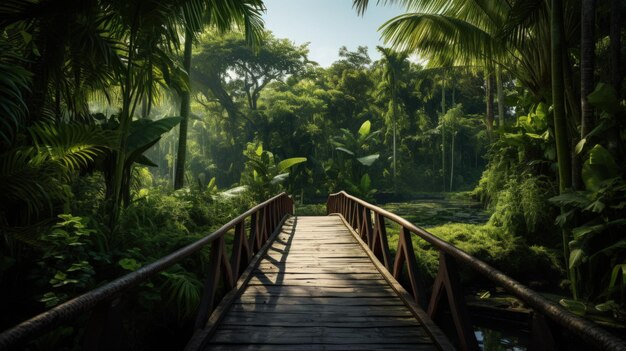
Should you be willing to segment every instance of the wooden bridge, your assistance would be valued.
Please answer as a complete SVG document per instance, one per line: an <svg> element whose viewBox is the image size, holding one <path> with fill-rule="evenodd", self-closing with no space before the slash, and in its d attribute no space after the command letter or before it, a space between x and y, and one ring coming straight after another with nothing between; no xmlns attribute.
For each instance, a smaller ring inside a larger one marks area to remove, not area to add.
<svg viewBox="0 0 626 351"><path fill-rule="evenodd" d="M120 299L134 287L210 244L211 258L193 334L185 350L455 350L477 350L478 346L457 273L457 265L461 264L476 271L521 300L533 310L531 349L542 350L587 349L626 350L626 343L598 326L563 309L481 261L393 214L345 193L330 195L327 205L328 216L306 217L293 215L293 203L289 196L281 194L260 204L234 219L215 232L147 266L45 312L0 334L0 349L19 348L25 343L64 322L89 313L91 320L84 334L83 346L87 350L118 349L117 340ZM438 274L432 287L420 281L412 241L413 236L421 237L440 251ZM388 245L385 220L400 225L398 245L393 261ZM445 315L451 317L454 327L446 336L435 322ZM233 235L232 250L226 250L225 235ZM229 292L218 301L218 289L225 286Z"/></svg>

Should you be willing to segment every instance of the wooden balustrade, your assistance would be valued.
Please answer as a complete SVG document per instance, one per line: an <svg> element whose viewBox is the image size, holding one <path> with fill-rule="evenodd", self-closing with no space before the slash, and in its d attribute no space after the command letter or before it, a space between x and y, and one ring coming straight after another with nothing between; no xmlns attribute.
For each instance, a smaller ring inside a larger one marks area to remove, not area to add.
<svg viewBox="0 0 626 351"><path fill-rule="evenodd" d="M61 324L72 320L86 313L91 313L85 334L84 348L88 350L111 349L117 348L113 343L120 339L121 327L121 309L123 296L129 293L131 288L148 280L210 244L211 248L209 267L195 324L195 328L203 328L208 318L215 307L218 288L223 285L227 289L232 289L252 258L287 217L293 214L293 201L286 193L282 193L254 207L230 221L216 231L154 262L98 288L77 297L5 331L0 334L0 349L18 346L37 337ZM226 249L225 236L234 229L233 245L229 256ZM250 230L247 239L245 232L248 223Z"/></svg>
<svg viewBox="0 0 626 351"><path fill-rule="evenodd" d="M420 306L427 306L428 315L436 322L442 311L441 303L445 301L450 310L460 347L464 350L478 350L478 345L466 306L457 268L459 264L468 267L484 276L516 297L533 309L533 336L532 349L552 350L565 348L563 332L568 332L578 336L587 343L588 349L617 350L626 350L626 343L592 322L577 316L544 298L540 295L487 264L392 213L348 194L344 191L329 196L327 202L327 214L340 214L354 229L388 271L399 281L404 279L408 282L403 284ZM439 267L430 298L426 301L425 291L429 288L419 281L419 274L412 240L414 236L421 238L439 250ZM392 265L385 223L386 219L399 224L400 230L395 258Z"/></svg>

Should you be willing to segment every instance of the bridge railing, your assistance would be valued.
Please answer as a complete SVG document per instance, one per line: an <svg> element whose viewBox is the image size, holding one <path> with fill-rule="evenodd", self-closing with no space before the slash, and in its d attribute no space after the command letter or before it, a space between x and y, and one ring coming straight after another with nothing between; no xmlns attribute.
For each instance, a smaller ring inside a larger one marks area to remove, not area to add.
<svg viewBox="0 0 626 351"><path fill-rule="evenodd" d="M216 304L216 291L222 283L228 290L232 289L251 259L267 241L271 234L283 221L287 215L293 214L293 201L285 192L259 204L233 219L214 232L152 263L140 268L109 283L70 300L0 333L0 350L21 345L64 323L91 312L82 347L87 350L96 350L105 348L106 340L120 339L115 335L121 321L112 319L119 319L119 308L122 296L132 288L153 278L158 274L211 244L209 267L195 323L195 329L203 328ZM234 236L230 258L226 252L225 235L234 228ZM107 328L113 324L118 327ZM247 227L250 233L246 237Z"/></svg>
<svg viewBox="0 0 626 351"><path fill-rule="evenodd" d="M543 297L534 291L487 264L395 214L341 191L341 192L329 195L327 203L327 214L341 214L347 222L360 236L370 249L396 280L400 280L404 268L408 277L407 289L419 305L427 306L427 314L434 320L441 311L440 304L443 299L447 300L461 348L465 350L478 350L478 345L465 304L457 267L461 265L471 268L522 301L533 310L533 333L539 336L541 345L533 345L542 349L562 349L565 345L562 336L563 329L586 341L588 349L615 350L626 350L626 343L622 340L591 322L573 314ZM438 271L429 299L424 293L427 289L418 280L418 267L413 247L412 236L416 236L426 241L439 251L439 264ZM395 222L400 228L398 243L395 258L392 263L385 224L386 219Z"/></svg>

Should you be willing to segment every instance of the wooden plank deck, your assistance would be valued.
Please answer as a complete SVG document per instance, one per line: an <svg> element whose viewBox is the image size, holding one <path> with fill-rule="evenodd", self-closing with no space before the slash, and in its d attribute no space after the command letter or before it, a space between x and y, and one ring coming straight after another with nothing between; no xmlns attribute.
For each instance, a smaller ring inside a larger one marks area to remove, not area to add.
<svg viewBox="0 0 626 351"><path fill-rule="evenodd" d="M252 266L234 298L215 312L221 314L207 332L208 340L205 350L426 350L449 349L450 345L441 332L416 305L407 304L402 294L408 295L388 273L381 271L381 265L372 260L371 253L339 216L313 217L298 217L288 220L268 248Z"/></svg>

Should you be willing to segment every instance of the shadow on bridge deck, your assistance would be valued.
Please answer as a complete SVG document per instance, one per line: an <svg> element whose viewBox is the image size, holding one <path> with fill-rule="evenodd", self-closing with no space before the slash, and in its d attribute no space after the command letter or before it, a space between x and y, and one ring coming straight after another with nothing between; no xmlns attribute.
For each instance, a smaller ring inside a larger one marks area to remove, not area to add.
<svg viewBox="0 0 626 351"><path fill-rule="evenodd" d="M352 349L387 350L392 349L431 350L452 348L441 332L428 318L423 311L415 311L415 306L407 305L399 294L407 294L377 262L367 247L339 216L321 217L291 217L283 226L259 258L249 275L241 277L248 282L240 287L235 298L216 309L215 323L194 338L203 339L201 349L220 350L340 350Z"/></svg>

